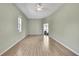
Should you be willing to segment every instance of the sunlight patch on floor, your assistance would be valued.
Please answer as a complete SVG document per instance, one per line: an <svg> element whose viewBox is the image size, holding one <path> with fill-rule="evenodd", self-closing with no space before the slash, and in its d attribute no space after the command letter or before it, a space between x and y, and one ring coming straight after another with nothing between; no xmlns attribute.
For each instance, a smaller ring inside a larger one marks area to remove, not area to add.
<svg viewBox="0 0 79 59"><path fill-rule="evenodd" d="M43 46L44 50L48 50L49 48L49 37L46 35L44 35L43 38Z"/></svg>

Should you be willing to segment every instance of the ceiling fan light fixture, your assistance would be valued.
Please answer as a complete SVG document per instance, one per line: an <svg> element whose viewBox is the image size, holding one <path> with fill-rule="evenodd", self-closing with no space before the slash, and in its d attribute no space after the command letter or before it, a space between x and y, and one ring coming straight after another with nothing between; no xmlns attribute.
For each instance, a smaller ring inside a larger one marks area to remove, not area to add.
<svg viewBox="0 0 79 59"><path fill-rule="evenodd" d="M40 3L36 5L36 10L38 11L42 11L44 7L42 7L44 6Z"/></svg>

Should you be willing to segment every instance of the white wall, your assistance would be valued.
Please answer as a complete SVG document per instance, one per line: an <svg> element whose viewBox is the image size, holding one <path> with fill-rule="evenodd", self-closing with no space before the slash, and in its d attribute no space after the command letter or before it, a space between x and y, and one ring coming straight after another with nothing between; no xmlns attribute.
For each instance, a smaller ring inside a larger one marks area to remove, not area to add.
<svg viewBox="0 0 79 59"><path fill-rule="evenodd" d="M27 34L28 33L27 28L28 28L27 24L27 20L25 16L12 4L2 4L4 3L0 4L0 53L7 49L16 42L19 41L19 40L24 38ZM17 27L17 22L18 16L22 16L22 24L23 22L22 28L22 32L20 33L18 32Z"/></svg>
<svg viewBox="0 0 79 59"><path fill-rule="evenodd" d="M28 23L29 33L29 34L34 35L40 35L42 31L41 29L42 29L41 19L37 20L39 19L29 19Z"/></svg>
<svg viewBox="0 0 79 59"><path fill-rule="evenodd" d="M47 18L46 21L47 22L49 23L49 33L51 37L56 39L57 40L70 48L78 53L79 53L79 4L65 4L65 5L52 15Z"/></svg>

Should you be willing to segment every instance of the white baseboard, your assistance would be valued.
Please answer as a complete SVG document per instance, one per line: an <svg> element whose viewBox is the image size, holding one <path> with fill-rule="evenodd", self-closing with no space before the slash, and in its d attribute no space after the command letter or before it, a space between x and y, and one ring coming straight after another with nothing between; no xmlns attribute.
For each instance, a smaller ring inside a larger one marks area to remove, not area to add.
<svg viewBox="0 0 79 59"><path fill-rule="evenodd" d="M41 34L29 34L27 35L39 36L43 34Z"/></svg>
<svg viewBox="0 0 79 59"><path fill-rule="evenodd" d="M5 50L4 51L0 53L0 56L6 52L18 43L26 37L25 35L24 37L20 39L13 44ZM28 35L27 34L27 36L28 36Z"/></svg>
<svg viewBox="0 0 79 59"><path fill-rule="evenodd" d="M48 36L51 38L58 42L58 43L62 45L66 48L73 52L74 53L79 56L79 53L69 47L56 39L56 37Z"/></svg>

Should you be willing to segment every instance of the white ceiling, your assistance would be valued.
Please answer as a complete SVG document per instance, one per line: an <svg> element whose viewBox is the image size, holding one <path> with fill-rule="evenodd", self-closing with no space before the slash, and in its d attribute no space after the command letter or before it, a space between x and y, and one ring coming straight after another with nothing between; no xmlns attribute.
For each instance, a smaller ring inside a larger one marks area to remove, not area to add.
<svg viewBox="0 0 79 59"><path fill-rule="evenodd" d="M17 3L16 5L28 18L33 19L37 19L44 18L52 14L59 8L62 6L62 3L42 3L42 6L44 6L44 9L41 11L36 11L35 7L37 3Z"/></svg>

